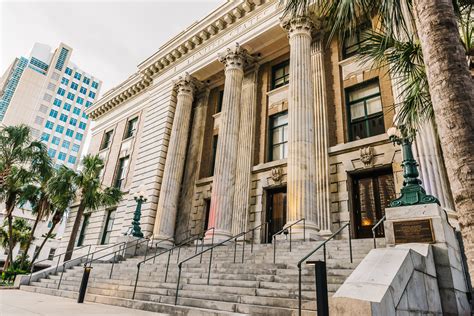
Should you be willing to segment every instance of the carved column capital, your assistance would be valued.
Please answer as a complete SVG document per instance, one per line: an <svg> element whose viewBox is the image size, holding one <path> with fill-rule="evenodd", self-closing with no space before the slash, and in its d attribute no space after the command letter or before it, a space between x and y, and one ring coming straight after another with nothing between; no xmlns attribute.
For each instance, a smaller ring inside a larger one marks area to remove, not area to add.
<svg viewBox="0 0 474 316"><path fill-rule="evenodd" d="M320 22L314 20L308 16L303 15L301 16L297 16L289 18L283 18L280 23L281 27L287 31L290 38L295 35L306 35L311 36L311 33L315 28L318 29L320 28Z"/></svg>
<svg viewBox="0 0 474 316"><path fill-rule="evenodd" d="M202 83L188 73L186 71L186 73L178 78L179 79L174 82L174 88L178 95L183 94L185 94L193 96L196 90L200 88L202 85Z"/></svg>
<svg viewBox="0 0 474 316"><path fill-rule="evenodd" d="M235 43L235 46L227 49L225 52L218 54L218 60L224 64L226 68L226 70L230 69L234 69L243 70L245 66L253 62L255 58L249 54L247 50L243 48L237 43Z"/></svg>

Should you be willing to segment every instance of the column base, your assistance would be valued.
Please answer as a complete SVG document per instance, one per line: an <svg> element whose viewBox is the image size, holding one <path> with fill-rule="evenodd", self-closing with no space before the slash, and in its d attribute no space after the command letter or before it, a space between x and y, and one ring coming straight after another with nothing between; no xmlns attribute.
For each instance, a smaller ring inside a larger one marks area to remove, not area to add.
<svg viewBox="0 0 474 316"><path fill-rule="evenodd" d="M209 246L211 243L216 244L226 240L232 237L231 231L215 229L217 230L211 230L207 232L204 239L204 243Z"/></svg>
<svg viewBox="0 0 474 316"><path fill-rule="evenodd" d="M291 229L291 239L296 241L297 240L320 240L318 227L312 222L300 222L290 227L289 226L294 222L289 222L283 227L288 229L288 234L283 233L277 236L277 239L281 240L282 239L289 239L290 238L289 234Z"/></svg>
<svg viewBox="0 0 474 316"><path fill-rule="evenodd" d="M160 235L154 235L153 238L153 247L157 247L161 248L168 249L172 248L174 245L174 239L172 236Z"/></svg>

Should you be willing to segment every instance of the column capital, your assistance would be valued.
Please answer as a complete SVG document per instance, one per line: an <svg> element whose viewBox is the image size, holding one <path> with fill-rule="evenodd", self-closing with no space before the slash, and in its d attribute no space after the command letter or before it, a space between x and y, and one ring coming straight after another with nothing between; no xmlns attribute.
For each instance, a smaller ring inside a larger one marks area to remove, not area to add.
<svg viewBox="0 0 474 316"><path fill-rule="evenodd" d="M311 36L311 32L316 28L319 28L319 23L315 22L311 17L304 15L300 15L302 16L297 16L289 18L285 18L281 19L280 23L281 27L285 29L288 33L288 36L291 38L293 35L302 34Z"/></svg>
<svg viewBox="0 0 474 316"><path fill-rule="evenodd" d="M243 70L245 66L253 62L256 59L252 56L251 56L247 50L243 48L237 43L235 43L235 46L227 49L225 52L217 54L219 61L225 65L226 69L236 69Z"/></svg>
<svg viewBox="0 0 474 316"><path fill-rule="evenodd" d="M186 72L186 73L178 78L179 79L174 82L174 89L178 94L188 94L192 96L194 95L195 91L201 87L202 83L198 80Z"/></svg>

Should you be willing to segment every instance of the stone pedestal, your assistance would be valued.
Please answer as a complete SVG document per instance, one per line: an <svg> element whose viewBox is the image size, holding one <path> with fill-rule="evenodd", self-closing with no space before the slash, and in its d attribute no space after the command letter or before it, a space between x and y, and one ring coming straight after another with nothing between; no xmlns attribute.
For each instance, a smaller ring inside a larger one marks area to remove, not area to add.
<svg viewBox="0 0 474 316"><path fill-rule="evenodd" d="M183 175L187 144L189 136L189 129L193 99L197 81L187 74L176 81L177 99L177 104L169 142L167 156L163 173L163 178L159 198L154 229L154 239L159 240L170 239L170 244L174 235L178 201L180 192L181 183Z"/></svg>
<svg viewBox="0 0 474 316"><path fill-rule="evenodd" d="M287 197L288 201L287 226L305 217L307 234L316 233L319 229L317 222L316 183L315 127L314 104L314 91L311 64L311 47L313 23L308 17L300 16L283 22L281 26L288 31L290 47L290 74L288 108L288 126L289 130L288 143L287 174ZM302 222L293 226L293 231L301 232L303 228Z"/></svg>
<svg viewBox="0 0 474 316"><path fill-rule="evenodd" d="M467 285L463 267L459 245L455 235L453 227L449 224L447 216L444 210L436 204L423 204L419 205L389 208L385 208L386 220L384 223L386 243L388 247L396 245L396 240L402 235L394 229L394 225L406 223L410 221L428 220L431 222L433 242L432 242L434 258L443 312L446 315L470 315L470 308L468 303L466 294L467 290ZM414 243L417 242L415 236L419 232L414 232L411 240L406 240Z"/></svg>

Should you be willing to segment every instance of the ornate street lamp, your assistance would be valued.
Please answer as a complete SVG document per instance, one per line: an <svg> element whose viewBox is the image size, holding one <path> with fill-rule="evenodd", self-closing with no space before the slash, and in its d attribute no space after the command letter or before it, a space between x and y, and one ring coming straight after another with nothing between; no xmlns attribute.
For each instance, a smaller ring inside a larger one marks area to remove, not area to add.
<svg viewBox="0 0 474 316"><path fill-rule="evenodd" d="M131 231L132 236L140 238L143 238L144 236L141 230L140 224L141 212L141 208L143 203L147 201L147 200L144 196L144 190L141 190L134 195L134 199L137 203L132 223L132 233Z"/></svg>
<svg viewBox="0 0 474 316"><path fill-rule="evenodd" d="M418 164L414 158L412 148L412 143L415 135L409 132L406 127L402 125L398 127L392 127L387 130L387 134L394 145L401 145L402 149L403 159L402 163L404 180L400 197L391 201L389 205L392 207L407 206L411 205L437 203L439 206L440 204L439 200L435 197L427 194L423 187L421 185L422 181L418 179L419 173L417 167Z"/></svg>

